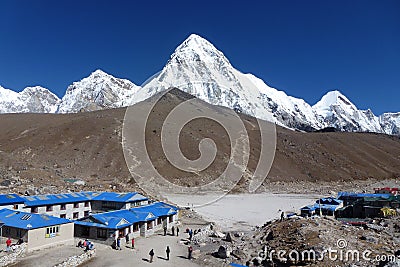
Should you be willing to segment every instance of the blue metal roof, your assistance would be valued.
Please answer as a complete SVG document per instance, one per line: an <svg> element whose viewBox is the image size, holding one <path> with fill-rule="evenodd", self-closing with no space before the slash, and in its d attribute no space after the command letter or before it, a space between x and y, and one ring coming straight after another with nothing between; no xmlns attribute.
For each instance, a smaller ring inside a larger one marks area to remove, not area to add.
<svg viewBox="0 0 400 267"><path fill-rule="evenodd" d="M102 201L117 202L122 202L127 203L131 202L148 200L148 198L136 192L121 193L113 192L102 192L92 198L92 200Z"/></svg>
<svg viewBox="0 0 400 267"><path fill-rule="evenodd" d="M0 206L7 205L17 204L24 203L24 199L19 196L16 194L0 194Z"/></svg>
<svg viewBox="0 0 400 267"><path fill-rule="evenodd" d="M338 192L338 197L339 199L343 197L352 197L356 198L369 197L375 197L388 199L389 198L393 195L389 194L385 194L367 193L363 193L345 192Z"/></svg>
<svg viewBox="0 0 400 267"><path fill-rule="evenodd" d="M172 215L176 214L179 209L179 208L169 204L162 202L156 202L151 204L137 207L129 209L132 211L139 212L149 212L153 214L157 217Z"/></svg>
<svg viewBox="0 0 400 267"><path fill-rule="evenodd" d="M157 202L151 204L134 208L127 210L120 210L95 214L93 214L88 217L78 221L74 222L79 225L91 226L109 229L119 229L124 228L135 223L141 222L145 222L150 221L162 216L167 216L176 214L178 209L177 207L161 202Z"/></svg>
<svg viewBox="0 0 400 267"><path fill-rule="evenodd" d="M2 209L0 212L0 220L7 226L23 229L28 229L26 230L40 228L69 223L72 222L69 220L55 217L42 214L34 214L13 210L6 209Z"/></svg>
<svg viewBox="0 0 400 267"><path fill-rule="evenodd" d="M53 194L44 195L24 196L22 197L23 201L27 207L53 205L71 203L82 202L94 200L102 201L117 202L121 202L126 203L138 201L147 200L148 198L142 195L135 192L124 193L108 192L73 192L75 193Z"/></svg>
<svg viewBox="0 0 400 267"><path fill-rule="evenodd" d="M100 193L90 192L74 192L74 193L52 194L45 195L23 196L24 202L27 207L38 206L52 205L61 204L81 202L89 201L94 196Z"/></svg>
<svg viewBox="0 0 400 267"><path fill-rule="evenodd" d="M301 210L306 210L313 211L321 209L322 210L326 210L335 211L338 207L338 205L319 204L315 203L314 205L304 206L306 207L301 208Z"/></svg>
<svg viewBox="0 0 400 267"><path fill-rule="evenodd" d="M236 263L230 263L229 266L236 267L247 267L245 265L241 265Z"/></svg>
<svg viewBox="0 0 400 267"><path fill-rule="evenodd" d="M316 203L326 204L333 205L338 205L344 202L342 201L344 200L341 200L337 198L332 197L328 197L326 198L322 198L316 201Z"/></svg>

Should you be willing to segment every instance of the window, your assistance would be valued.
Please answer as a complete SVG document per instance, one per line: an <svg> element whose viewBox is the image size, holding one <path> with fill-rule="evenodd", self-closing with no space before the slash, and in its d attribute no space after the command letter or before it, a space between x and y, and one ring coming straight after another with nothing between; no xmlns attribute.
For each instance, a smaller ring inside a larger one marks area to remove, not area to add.
<svg viewBox="0 0 400 267"><path fill-rule="evenodd" d="M84 217L90 216L89 215L89 211L84 211Z"/></svg>
<svg viewBox="0 0 400 267"><path fill-rule="evenodd" d="M13 208L17 210L18 210L18 204L15 204Z"/></svg>
<svg viewBox="0 0 400 267"><path fill-rule="evenodd" d="M46 205L46 212L54 211L53 210L53 206L52 205L48 205L47 207Z"/></svg>
<svg viewBox="0 0 400 267"><path fill-rule="evenodd" d="M38 207L32 207L31 209L31 213L38 213Z"/></svg>
<svg viewBox="0 0 400 267"><path fill-rule="evenodd" d="M89 207L89 202L88 201L84 203L85 208L86 207Z"/></svg>
<svg viewBox="0 0 400 267"><path fill-rule="evenodd" d="M73 215L73 219L78 219L79 217L79 212L74 212Z"/></svg>
<svg viewBox="0 0 400 267"><path fill-rule="evenodd" d="M79 208L79 203L74 203L74 208Z"/></svg>
<svg viewBox="0 0 400 267"><path fill-rule="evenodd" d="M105 229L98 228L97 231L97 237L100 238L107 238L107 230Z"/></svg>
<svg viewBox="0 0 400 267"><path fill-rule="evenodd" d="M66 204L61 204L60 207L61 210L66 210Z"/></svg>
<svg viewBox="0 0 400 267"><path fill-rule="evenodd" d="M136 222L133 226L133 232L135 232L139 231L139 224L137 223Z"/></svg>
<svg viewBox="0 0 400 267"><path fill-rule="evenodd" d="M170 215L169 218L169 223L172 223L173 221L173 215Z"/></svg>
<svg viewBox="0 0 400 267"><path fill-rule="evenodd" d="M60 218L64 218L65 219L66 218L66 214L60 214Z"/></svg>
<svg viewBox="0 0 400 267"><path fill-rule="evenodd" d="M162 218L160 217L158 218L157 219L157 224L161 224L162 222Z"/></svg>
<svg viewBox="0 0 400 267"><path fill-rule="evenodd" d="M153 228L152 221L148 221L150 222L147 222L147 230L149 230Z"/></svg>
<svg viewBox="0 0 400 267"><path fill-rule="evenodd" d="M51 238L57 236L59 234L59 230L60 230L59 226L54 226L50 227L47 227L46 229L46 233L45 237L47 238Z"/></svg>

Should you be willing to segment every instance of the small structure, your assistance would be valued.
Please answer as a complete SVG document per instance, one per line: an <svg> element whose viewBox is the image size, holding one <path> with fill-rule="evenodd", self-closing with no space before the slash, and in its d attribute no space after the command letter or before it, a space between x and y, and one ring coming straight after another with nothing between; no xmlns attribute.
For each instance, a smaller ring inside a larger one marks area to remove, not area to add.
<svg viewBox="0 0 400 267"><path fill-rule="evenodd" d="M2 237L10 237L14 239L21 239L25 242L27 242L27 251L32 251L60 244L67 244L74 245L74 239L73 234L74 224L69 220L41 214L33 214L20 211L6 209L2 209L0 212L0 219L4 224L2 228Z"/></svg>
<svg viewBox="0 0 400 267"><path fill-rule="evenodd" d="M394 196L396 196L400 195L400 189L398 188L382 187L384 188L374 188L375 193L378 194L390 194Z"/></svg>
<svg viewBox="0 0 400 267"><path fill-rule="evenodd" d="M130 238L139 236L143 236L145 237L152 234L156 230L161 230L165 226L170 229L170 224L175 222L177 219L178 208L172 205L167 204L163 202L156 202L151 204L134 208L127 210L122 210L107 212L96 214L92 214L82 219L75 221L75 236L87 238L105 240L110 239L114 239L128 235Z"/></svg>
<svg viewBox="0 0 400 267"><path fill-rule="evenodd" d="M94 194L91 200L92 210L94 212L100 212L117 210L126 209L126 210L135 207L148 204L148 198L136 192L123 193L111 192L103 192L99 193L94 193Z"/></svg>
<svg viewBox="0 0 400 267"><path fill-rule="evenodd" d="M301 208L301 216L305 217L309 216L318 215L322 215L333 216L336 210L340 209L343 205L343 201L333 197L328 197L326 198L322 198L316 201L315 204L307 206Z"/></svg>

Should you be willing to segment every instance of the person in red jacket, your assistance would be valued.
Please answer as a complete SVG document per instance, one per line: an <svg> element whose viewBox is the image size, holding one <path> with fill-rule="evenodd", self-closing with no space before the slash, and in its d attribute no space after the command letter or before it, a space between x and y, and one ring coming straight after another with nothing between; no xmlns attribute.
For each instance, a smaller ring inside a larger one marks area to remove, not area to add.
<svg viewBox="0 0 400 267"><path fill-rule="evenodd" d="M12 242L10 236L6 241L6 247L7 245L6 251L9 252L10 250L11 244Z"/></svg>

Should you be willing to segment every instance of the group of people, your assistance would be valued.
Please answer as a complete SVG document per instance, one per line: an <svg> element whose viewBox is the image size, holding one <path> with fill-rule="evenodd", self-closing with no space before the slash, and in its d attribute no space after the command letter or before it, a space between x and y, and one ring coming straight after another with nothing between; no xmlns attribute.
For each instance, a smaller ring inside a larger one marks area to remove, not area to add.
<svg viewBox="0 0 400 267"><path fill-rule="evenodd" d="M151 249L149 253L150 258L149 261L151 263L153 262L154 256L155 254L154 249ZM194 247L190 246L188 248L188 259L191 260L192 258L193 248ZM167 246L166 249L166 260L169 260L170 258L170 253L171 251L169 246Z"/></svg>
<svg viewBox="0 0 400 267"><path fill-rule="evenodd" d="M128 244L131 243L131 248L134 249L135 247L135 240L133 236L130 242L129 233L125 235L125 242L128 248ZM119 237L114 241L113 248L114 246L116 250L122 250L121 245L121 237Z"/></svg>
<svg viewBox="0 0 400 267"><path fill-rule="evenodd" d="M176 236L179 236L179 227L172 226L171 229L171 235L174 236L176 231ZM193 248L192 246L188 246L188 258L189 260L192 259ZM154 256L155 254L154 249L151 249L149 253L150 258L149 261L151 263L153 262ZM166 260L169 260L171 251L169 246L167 246L166 249ZM191 229L186 229L186 231L189 235L189 241L191 241L193 236L193 230ZM167 228L168 227L164 226L164 236L168 235L167 234Z"/></svg>
<svg viewBox="0 0 400 267"><path fill-rule="evenodd" d="M87 251L95 249L94 248L94 244L88 240L86 238L84 241L80 240L79 241L77 245L77 247L84 248L86 252Z"/></svg>
<svg viewBox="0 0 400 267"><path fill-rule="evenodd" d="M179 229L180 231L179 227L176 227L176 229L173 225L171 228L171 235L174 236L175 236L175 229L176 231L176 236L179 236ZM168 235L167 234L167 226L164 226L163 231L164 229L164 236Z"/></svg>

